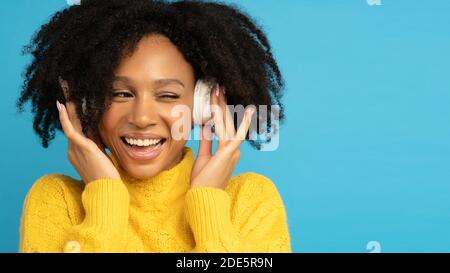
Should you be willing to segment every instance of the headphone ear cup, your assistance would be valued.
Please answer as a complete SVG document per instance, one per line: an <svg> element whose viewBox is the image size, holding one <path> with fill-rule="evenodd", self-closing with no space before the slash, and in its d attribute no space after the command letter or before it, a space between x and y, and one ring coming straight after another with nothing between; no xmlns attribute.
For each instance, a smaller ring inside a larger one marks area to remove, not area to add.
<svg viewBox="0 0 450 273"><path fill-rule="evenodd" d="M196 83L194 91L193 112L193 118L194 124L200 125L204 124L211 119L211 109L210 105L211 91L213 87L213 83L204 81L199 79Z"/></svg>

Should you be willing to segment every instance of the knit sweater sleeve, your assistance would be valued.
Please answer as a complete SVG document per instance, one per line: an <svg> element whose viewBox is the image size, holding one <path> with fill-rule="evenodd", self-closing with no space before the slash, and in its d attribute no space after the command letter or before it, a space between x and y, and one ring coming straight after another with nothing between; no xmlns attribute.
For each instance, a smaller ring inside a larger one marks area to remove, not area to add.
<svg viewBox="0 0 450 273"><path fill-rule="evenodd" d="M186 217L195 239L196 244L191 252L257 252L262 253L291 252L290 240L285 209L281 198L275 186L271 180L259 174L249 172L233 178L225 190L212 187L196 187L189 190L186 195Z"/></svg>
<svg viewBox="0 0 450 273"><path fill-rule="evenodd" d="M36 181L26 196L21 217L19 252L122 252L124 248L125 237L128 219L129 196L125 185L120 180L108 179L99 179L91 182L85 186L82 195L82 203L85 214L81 222L77 223L74 219L70 217L71 213L66 199L68 192L62 175L46 175Z"/></svg>

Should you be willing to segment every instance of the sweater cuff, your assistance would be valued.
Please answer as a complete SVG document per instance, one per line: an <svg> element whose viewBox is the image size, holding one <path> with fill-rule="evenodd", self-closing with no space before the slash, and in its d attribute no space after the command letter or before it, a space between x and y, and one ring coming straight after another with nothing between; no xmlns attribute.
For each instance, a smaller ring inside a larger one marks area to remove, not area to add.
<svg viewBox="0 0 450 273"><path fill-rule="evenodd" d="M87 226L94 227L100 230L107 230L111 231L111 229L118 231L124 230L128 223L129 199L129 194L127 188L121 180L115 179L97 179L87 184L82 194L82 201L85 211L85 218L83 222L83 226Z"/></svg>
<svg viewBox="0 0 450 273"><path fill-rule="evenodd" d="M230 198L227 192L221 189L212 187L203 186L201 187L195 187L190 189L185 196L186 206L186 214L187 220L190 225L196 241L197 247L212 247L220 245L224 245L227 241L233 240L235 233L231 222L230 213Z"/></svg>

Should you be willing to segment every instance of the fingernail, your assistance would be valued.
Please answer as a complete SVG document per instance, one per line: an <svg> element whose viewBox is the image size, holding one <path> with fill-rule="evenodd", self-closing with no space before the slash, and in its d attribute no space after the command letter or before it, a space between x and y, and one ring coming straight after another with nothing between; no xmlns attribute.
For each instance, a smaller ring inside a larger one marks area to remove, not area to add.
<svg viewBox="0 0 450 273"><path fill-rule="evenodd" d="M56 105L58 110L61 111L61 106L58 100L56 100Z"/></svg>
<svg viewBox="0 0 450 273"><path fill-rule="evenodd" d="M216 86L216 96L219 96L220 92L220 88L218 84Z"/></svg>
<svg viewBox="0 0 450 273"><path fill-rule="evenodd" d="M250 116L251 117L255 111L255 109L253 108L249 108L246 110Z"/></svg>

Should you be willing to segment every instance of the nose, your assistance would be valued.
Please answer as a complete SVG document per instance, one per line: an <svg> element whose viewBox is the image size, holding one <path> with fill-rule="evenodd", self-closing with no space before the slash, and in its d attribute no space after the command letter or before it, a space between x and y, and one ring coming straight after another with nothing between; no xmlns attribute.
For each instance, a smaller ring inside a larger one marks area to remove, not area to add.
<svg viewBox="0 0 450 273"><path fill-rule="evenodd" d="M130 119L129 121L137 127L140 128L147 128L145 127L156 125L158 120L158 112L157 105L153 102L151 98L146 98L142 99L136 99L135 103L131 112Z"/></svg>

